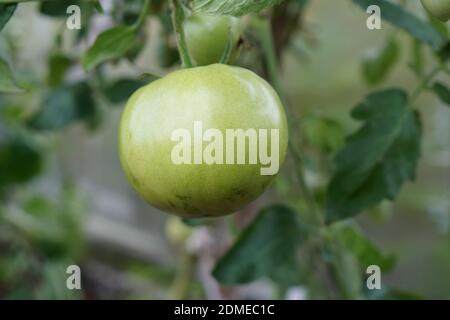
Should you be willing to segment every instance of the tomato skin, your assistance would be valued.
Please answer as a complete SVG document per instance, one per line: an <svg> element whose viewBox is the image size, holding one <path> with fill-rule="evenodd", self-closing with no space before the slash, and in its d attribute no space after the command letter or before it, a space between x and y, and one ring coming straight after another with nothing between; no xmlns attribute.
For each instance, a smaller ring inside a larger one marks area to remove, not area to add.
<svg viewBox="0 0 450 320"><path fill-rule="evenodd" d="M240 28L240 21L238 18L230 16L213 16L207 15L193 14L185 20L184 26L186 41L189 51L193 59L197 66L207 65L217 63L219 62L226 48L228 42L229 32L231 31L233 50L235 49L239 38Z"/></svg>
<svg viewBox="0 0 450 320"><path fill-rule="evenodd" d="M450 20L450 0L421 0L421 2L424 8L432 15L438 19L444 22L446 22Z"/></svg>
<svg viewBox="0 0 450 320"><path fill-rule="evenodd" d="M137 90L130 98L122 115L119 132L119 153L122 166L132 186L151 205L170 213L185 217L209 217L230 214L257 198L266 188L276 175L261 175L261 163L255 164L174 164L171 158L171 153L177 142L171 140L173 131L180 128L187 128L193 137L193 121L202 121L204 130L211 128L220 130L225 137L225 129L279 129L279 162L280 168L286 155L288 131L285 113L279 98L273 89L266 81L247 69L217 64L207 66L178 70Z"/></svg>

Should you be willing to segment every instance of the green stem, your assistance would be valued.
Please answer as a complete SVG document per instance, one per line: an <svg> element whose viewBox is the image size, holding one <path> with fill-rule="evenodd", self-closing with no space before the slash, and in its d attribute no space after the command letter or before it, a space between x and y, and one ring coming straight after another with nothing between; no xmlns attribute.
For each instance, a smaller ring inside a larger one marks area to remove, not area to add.
<svg viewBox="0 0 450 320"><path fill-rule="evenodd" d="M180 257L180 260L178 264L175 277L170 291L169 298L177 300L186 299L188 291L191 281L194 269L195 257L184 247Z"/></svg>
<svg viewBox="0 0 450 320"><path fill-rule="evenodd" d="M312 193L305 180L304 173L303 159L294 140L295 135L290 133L289 151L295 163L295 169L298 180L309 209L315 216L317 225L319 226L318 233L320 237L320 249L322 253L332 246L334 254L338 254L341 249L334 246L334 240L328 226L326 226L322 212L319 209ZM267 20L255 20L255 26L259 33L261 43L265 56L269 76L275 89L279 94L287 110L288 116L288 122L293 129L292 123L294 118L291 111L286 97L282 89L279 77L279 67L274 45L270 22ZM353 296L348 289L350 285L341 277L345 272L338 263L327 263L327 267L331 274L337 290L341 296L348 298Z"/></svg>
<svg viewBox="0 0 450 320"><path fill-rule="evenodd" d="M282 89L279 77L279 70L273 38L269 20L263 19L255 21L255 25L259 31L262 48L264 53L269 76L272 84L282 100L288 114L288 123L290 128L294 128L292 121L294 118L288 102ZM289 140L288 147L295 164L295 171L302 191L309 208L314 214L319 225L324 225L324 220L318 209L313 195L306 182L304 174L304 169L303 160L301 154L297 148L294 139L295 134L291 134Z"/></svg>
<svg viewBox="0 0 450 320"><path fill-rule="evenodd" d="M140 13L140 14L137 21L133 24L132 28L136 30L140 28L144 22L146 17L148 13L149 8L150 0L144 0Z"/></svg>
<svg viewBox="0 0 450 320"><path fill-rule="evenodd" d="M419 85L414 91L411 95L411 101L415 101L422 91L428 88L430 81L443 69L441 65L439 65L433 69L422 81Z"/></svg>
<svg viewBox="0 0 450 320"><path fill-rule="evenodd" d="M184 9L180 1L181 0L170 0L170 4L172 9L172 22L174 31L176 35L178 49L182 63L184 68L189 68L193 67L192 61L186 42L183 23L185 18L185 14Z"/></svg>

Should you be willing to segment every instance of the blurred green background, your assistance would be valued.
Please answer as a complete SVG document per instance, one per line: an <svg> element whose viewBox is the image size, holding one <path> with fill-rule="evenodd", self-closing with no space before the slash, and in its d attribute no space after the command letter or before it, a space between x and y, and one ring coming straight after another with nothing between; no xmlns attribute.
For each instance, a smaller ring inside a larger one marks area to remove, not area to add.
<svg viewBox="0 0 450 320"><path fill-rule="evenodd" d="M169 216L149 206L131 189L121 169L117 154L117 129L124 102L113 103L101 98L91 122L93 129L83 123L76 123L53 134L29 133L15 125L23 116L33 113L53 87L49 81L49 58L55 56L55 43L61 41L57 52L74 60L87 49L99 32L115 24L109 15L96 13L91 17L88 34L84 40L76 43L77 32L64 28L65 20L42 14L38 3L26 3L19 6L14 16L0 35L0 57L13 64L15 77L27 93L18 95L0 95L0 143L3 147L0 151L0 182L16 177L31 175L34 179L3 190L4 195L0 210L0 298L12 299L35 298L63 299L72 298L101 299L161 299L171 297L183 284L178 268L183 259L189 259L186 250L194 253L193 276L186 279L186 298L276 298L276 289L270 280L261 280L245 286L221 287L209 274L220 249L214 248L214 237L225 237L225 244L231 241L222 231L234 218L221 218L211 226L191 227L187 248L179 244L173 221L167 222ZM382 46L386 39L396 33L400 44L400 61L379 87L396 86L414 89L418 83L408 65L412 55L412 40L383 22L383 30L367 30L366 14L349 1L314 0L306 9L302 28L283 55L282 81L300 123L311 130L312 139L319 134L317 130L336 130L331 146L342 144L341 135L351 133L358 126L349 116L349 110L373 89L363 79L361 69L362 59ZM405 185L396 204L387 202L357 220L375 244L396 255L397 264L393 271L382 276L383 284L413 292L427 298L450 298L450 109L431 95L424 94L416 103L423 115L424 143L416 182ZM143 72L165 72L158 61L161 26L155 17L147 20L142 50L133 62L125 60L105 65L100 76L107 80L127 78L135 79ZM272 188L249 207L250 211L285 194L290 170L288 165ZM66 289L66 267L72 264L82 266L82 291ZM64 82L71 82L88 77L95 86L99 75L86 74L76 62L68 67ZM309 184L320 186L324 184L322 172L307 158ZM308 298L308 287L291 287L283 298ZM409 10L424 18L424 13L418 1L408 1ZM325 117L335 124L321 129L314 126L314 120ZM14 145L5 146L9 136L15 136ZM111 7L110 1L101 1L105 10ZM64 57L55 70L64 69ZM246 64L244 53L240 63ZM40 152L42 158L31 151Z"/></svg>

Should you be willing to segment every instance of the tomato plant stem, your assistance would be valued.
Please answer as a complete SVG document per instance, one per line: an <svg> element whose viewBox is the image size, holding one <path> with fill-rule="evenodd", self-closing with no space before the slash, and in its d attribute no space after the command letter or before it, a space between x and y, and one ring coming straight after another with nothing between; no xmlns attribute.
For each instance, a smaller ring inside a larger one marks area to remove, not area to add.
<svg viewBox="0 0 450 320"><path fill-rule="evenodd" d="M193 67L192 59L189 52L186 42L183 21L184 23L185 15L184 9L180 1L181 0L170 0L172 11L172 22L174 31L176 35L178 49L182 63L184 68L189 68Z"/></svg>
<svg viewBox="0 0 450 320"><path fill-rule="evenodd" d="M411 100L412 102L415 101L422 91L428 88L430 81L443 69L441 65L435 67L428 75L424 77L422 81L419 85L414 91L411 95Z"/></svg>
<svg viewBox="0 0 450 320"><path fill-rule="evenodd" d="M181 254L179 262L177 267L175 276L169 296L170 299L174 299L178 300L182 299L186 299L188 295L188 291L192 278L195 260L194 256L190 253L188 251L184 243Z"/></svg>
<svg viewBox="0 0 450 320"><path fill-rule="evenodd" d="M313 195L306 182L304 171L303 159L294 139L295 135L291 133L288 146L290 154L295 163L295 171L308 208L313 214L316 220L315 222L321 231L315 235L319 235L319 246L322 253L332 251L332 261L325 264L332 277L339 295L347 298L351 298L355 297L352 289L352 284L350 280L347 282L345 277L341 277L348 271L345 265L340 263L339 258L343 253L341 247L335 245L332 233L330 231L330 227L326 225L323 213L317 205ZM279 77L279 68L277 60L271 28L269 20L260 19L254 21L254 27L257 29L265 59L266 65L271 83L280 96L287 110L288 116L288 122L292 131L293 126L292 123L294 118L286 96L284 95Z"/></svg>
<svg viewBox="0 0 450 320"><path fill-rule="evenodd" d="M294 127L292 124L293 115L286 97L283 92L279 78L279 69L269 20L261 19L259 20L255 20L255 26L258 30L263 52L264 52L267 67L270 80L273 86L280 96L281 100L282 100L288 114L287 120L291 129ZM295 167L296 175L305 199L309 208L316 218L319 225L324 225L324 220L320 212L317 207L314 197L306 182L304 171L303 160L301 154L297 148L294 138L295 134L290 134L288 146L291 155L295 163Z"/></svg>
<svg viewBox="0 0 450 320"><path fill-rule="evenodd" d="M144 0L140 13L138 19L134 25L133 26L134 29L137 29L141 27L144 22L146 17L148 13L150 0Z"/></svg>

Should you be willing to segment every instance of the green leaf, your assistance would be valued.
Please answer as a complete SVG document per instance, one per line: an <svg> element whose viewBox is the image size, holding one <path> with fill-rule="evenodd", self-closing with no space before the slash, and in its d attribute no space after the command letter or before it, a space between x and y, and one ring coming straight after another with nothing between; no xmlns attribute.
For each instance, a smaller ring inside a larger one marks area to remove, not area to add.
<svg viewBox="0 0 450 320"><path fill-rule="evenodd" d="M402 29L407 32L413 37L418 40L431 46L436 51L440 51L448 43L448 39L444 37L434 28L428 23L420 19L411 13L407 11L401 6L387 0L377 0L375 4L381 8L381 18ZM365 11L369 6L374 4L374 0L353 0L353 2L361 7Z"/></svg>
<svg viewBox="0 0 450 320"><path fill-rule="evenodd" d="M414 71L417 75L422 76L424 73L424 60L425 60L423 47L421 42L415 39L412 39L412 60L410 64L410 65Z"/></svg>
<svg viewBox="0 0 450 320"><path fill-rule="evenodd" d="M47 1L41 2L39 10L41 14L47 15L53 17L66 17L68 16L67 12L67 8L71 5L79 5L81 1L77 0L59 0L57 1Z"/></svg>
<svg viewBox="0 0 450 320"><path fill-rule="evenodd" d="M83 59L83 66L85 70L89 70L104 62L112 59L116 59L121 57L136 44L136 32L133 27L125 26L119 26L110 29L100 34L92 46L87 51Z"/></svg>
<svg viewBox="0 0 450 320"><path fill-rule="evenodd" d="M81 120L91 120L95 117L96 113L95 103L92 96L92 90L86 82L80 82L75 84L60 87L51 92L44 100L43 104L40 110L29 120L28 125L32 128L38 130L55 130L64 128L76 121Z"/></svg>
<svg viewBox="0 0 450 320"><path fill-rule="evenodd" d="M391 38L385 44L381 49L373 55L365 59L363 63L363 73L364 77L369 84L373 85L378 84L386 78L393 67L398 60L399 54L399 47L395 39Z"/></svg>
<svg viewBox="0 0 450 320"><path fill-rule="evenodd" d="M245 15L251 13L256 13L268 7L278 4L284 0L229 0L225 1L221 0L194 0L192 5L193 10L198 12L207 14L226 15L240 16Z"/></svg>
<svg viewBox="0 0 450 320"><path fill-rule="evenodd" d="M354 119L366 122L359 130L348 138L346 144L335 158L335 169L327 189L326 208L327 221L332 222L353 216L365 209L373 206L385 199L394 200L404 182L415 179L416 165L420 155L421 128L418 116L410 107L407 95L402 89L388 89L368 95L365 100L355 107L351 114Z"/></svg>
<svg viewBox="0 0 450 320"><path fill-rule="evenodd" d="M310 0L295 0L295 3L299 6L301 10L304 10L307 6L308 5L310 4Z"/></svg>
<svg viewBox="0 0 450 320"><path fill-rule="evenodd" d="M19 131L9 126L2 122L0 122L0 189L8 184L21 183L26 182L41 172L43 164L43 151L40 145L35 141L31 135L25 132Z"/></svg>
<svg viewBox="0 0 450 320"><path fill-rule="evenodd" d="M240 235L236 242L228 252L219 260L212 273L215 278L222 283L227 284L236 284L247 283L262 277L268 277L276 275L278 270L287 265L295 265L296 248L302 241L305 234L303 234L299 223L297 213L288 207L281 205L275 205L270 207L263 209L248 228Z"/></svg>
<svg viewBox="0 0 450 320"><path fill-rule="evenodd" d="M66 73L68 69L72 64L72 60L68 57L64 55L60 54L55 54L50 56L48 61L49 67L49 71L47 79L49 85L53 87L60 86L63 81Z"/></svg>
<svg viewBox="0 0 450 320"><path fill-rule="evenodd" d="M357 259L362 269L364 270L371 265L378 265L383 272L391 271L395 262L395 257L392 255L386 255L376 246L359 230L355 224L345 224L337 226L334 230L335 235L345 249L353 254Z"/></svg>
<svg viewBox="0 0 450 320"><path fill-rule="evenodd" d="M306 140L308 144L319 149L320 150L325 153L335 151L343 146L345 136L344 129L340 123L334 119L330 117L319 115L308 115L302 119L301 127Z"/></svg>
<svg viewBox="0 0 450 320"><path fill-rule="evenodd" d="M94 6L97 12L102 13L100 14L104 14L104 10L102 5L100 1L99 0L95 0L94 2Z"/></svg>
<svg viewBox="0 0 450 320"><path fill-rule="evenodd" d="M13 14L16 9L17 5L17 4L12 3L14 4L0 4L0 31L1 31L8 21L9 21Z"/></svg>
<svg viewBox="0 0 450 320"><path fill-rule="evenodd" d="M450 89L446 87L443 83L437 82L435 84L434 82L432 89L440 99L440 100L448 106L450 106Z"/></svg>
<svg viewBox="0 0 450 320"><path fill-rule="evenodd" d="M133 93L138 89L148 83L147 81L131 79L119 79L103 88L103 92L106 97L110 102L115 103L120 103L128 99L131 95Z"/></svg>
<svg viewBox="0 0 450 320"><path fill-rule="evenodd" d="M15 80L12 72L7 62L0 58L0 92L7 93L19 93L23 91L17 84Z"/></svg>

